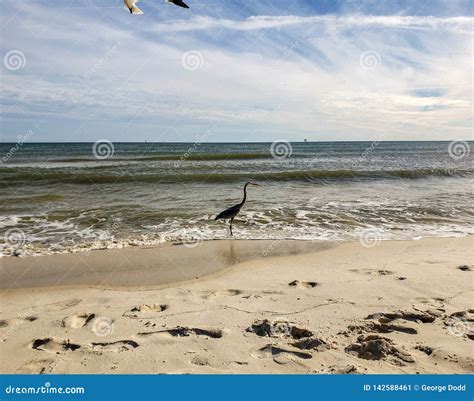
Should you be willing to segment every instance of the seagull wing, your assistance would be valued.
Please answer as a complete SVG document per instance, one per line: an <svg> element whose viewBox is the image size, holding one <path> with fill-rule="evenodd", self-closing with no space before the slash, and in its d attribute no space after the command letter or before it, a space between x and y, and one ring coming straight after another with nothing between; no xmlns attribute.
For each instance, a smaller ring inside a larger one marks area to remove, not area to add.
<svg viewBox="0 0 474 401"><path fill-rule="evenodd" d="M167 2L178 6L184 8L189 8L189 6L181 0L164 0Z"/></svg>
<svg viewBox="0 0 474 401"><path fill-rule="evenodd" d="M137 4L139 0L124 0L124 4L125 4L124 8L132 14L143 14L143 12L136 6L136 2Z"/></svg>

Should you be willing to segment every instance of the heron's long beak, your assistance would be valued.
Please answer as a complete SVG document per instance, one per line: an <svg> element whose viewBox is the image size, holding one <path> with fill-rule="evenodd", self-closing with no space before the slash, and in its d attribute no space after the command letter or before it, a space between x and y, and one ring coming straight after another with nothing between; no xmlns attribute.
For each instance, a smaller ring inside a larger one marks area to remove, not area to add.
<svg viewBox="0 0 474 401"><path fill-rule="evenodd" d="M258 184L256 183L251 182L248 184L256 186L261 186L261 184Z"/></svg>

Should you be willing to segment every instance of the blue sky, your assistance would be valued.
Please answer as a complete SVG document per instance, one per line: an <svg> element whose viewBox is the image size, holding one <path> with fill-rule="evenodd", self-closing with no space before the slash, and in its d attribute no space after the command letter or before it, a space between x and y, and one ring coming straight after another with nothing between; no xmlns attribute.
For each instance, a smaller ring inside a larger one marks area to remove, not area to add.
<svg viewBox="0 0 474 401"><path fill-rule="evenodd" d="M122 0L75 0L48 2L41 0L14 2L0 0L2 39L0 141L15 141L27 133L30 141L95 141L102 138L117 141L192 141L205 136L207 141L272 141L277 139L298 140L435 140L472 139L473 35L473 2L469 0L433 1L326 0L246 1L188 0L189 11L157 0L144 0L138 3L144 15L131 15L124 10Z"/></svg>

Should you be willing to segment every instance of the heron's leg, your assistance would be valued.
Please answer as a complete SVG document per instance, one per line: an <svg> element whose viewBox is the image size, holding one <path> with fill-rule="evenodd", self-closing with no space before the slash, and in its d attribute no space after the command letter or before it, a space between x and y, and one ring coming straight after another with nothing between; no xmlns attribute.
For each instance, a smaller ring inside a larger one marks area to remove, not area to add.
<svg viewBox="0 0 474 401"><path fill-rule="evenodd" d="M232 227L232 225L234 218L231 218L230 221L230 235L233 236Z"/></svg>

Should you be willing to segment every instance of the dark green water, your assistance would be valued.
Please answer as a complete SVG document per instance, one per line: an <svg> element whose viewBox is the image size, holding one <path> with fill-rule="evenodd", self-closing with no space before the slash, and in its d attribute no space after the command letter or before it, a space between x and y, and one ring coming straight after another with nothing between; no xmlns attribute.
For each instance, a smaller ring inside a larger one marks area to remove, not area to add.
<svg viewBox="0 0 474 401"><path fill-rule="evenodd" d="M243 184L251 178L263 186L249 188L248 201L235 223L234 238L278 239L283 238L333 240L358 239L369 234L378 239L401 239L431 236L458 236L474 233L472 205L474 168L471 142L359 142L274 144L266 143L239 144L173 143L104 143L98 144L0 144L0 246L6 256L18 249L22 254L32 254L190 239L194 240L224 238L228 236L227 225L212 219L215 214L241 200Z"/></svg>

